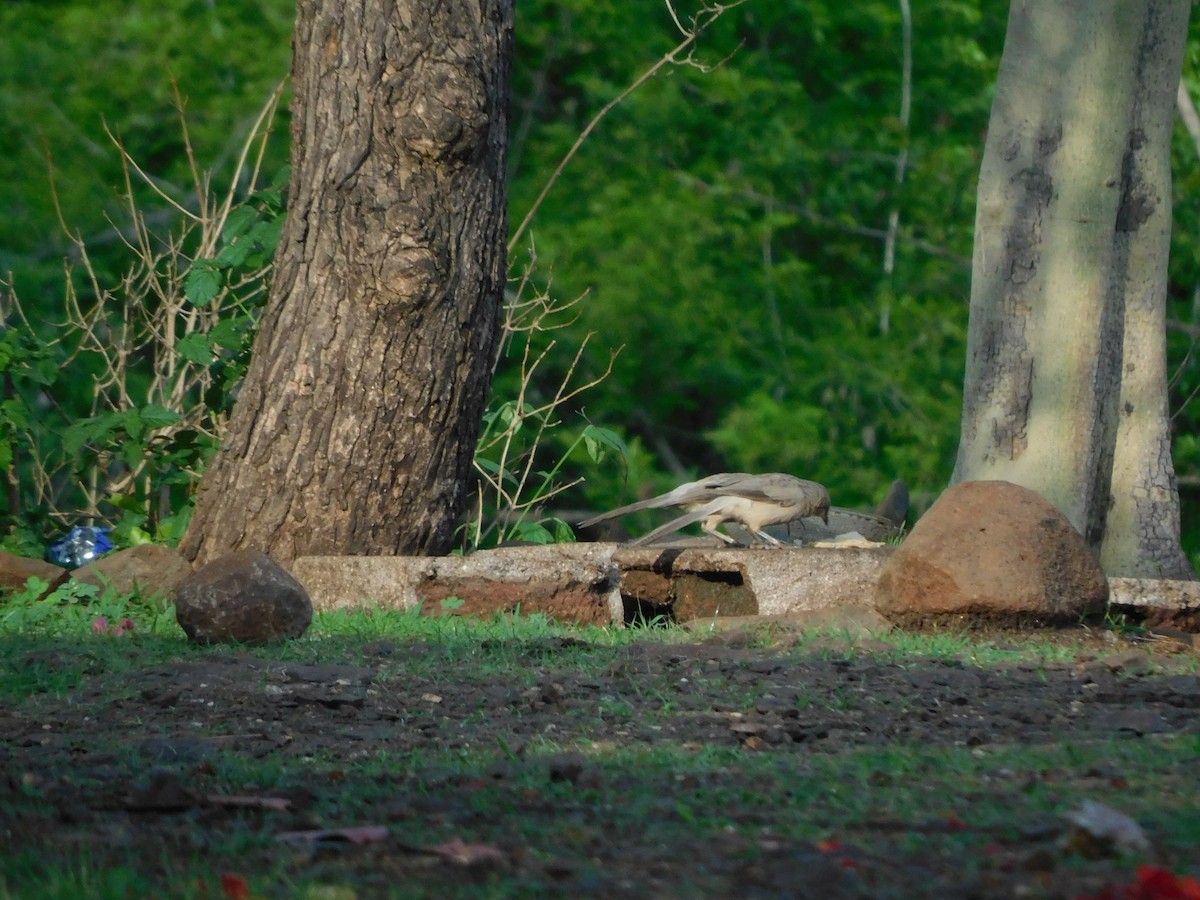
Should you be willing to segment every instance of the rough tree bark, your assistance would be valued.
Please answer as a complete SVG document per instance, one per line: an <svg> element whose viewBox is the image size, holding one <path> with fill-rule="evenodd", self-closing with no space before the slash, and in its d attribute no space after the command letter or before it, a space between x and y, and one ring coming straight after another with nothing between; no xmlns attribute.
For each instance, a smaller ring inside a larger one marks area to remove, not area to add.
<svg viewBox="0 0 1200 900"><path fill-rule="evenodd" d="M284 564L303 554L438 554L449 550L461 512L499 333L506 268L505 170L514 0L303 0L298 6L293 65L292 173L286 224L276 260L270 298L223 448L205 474L182 550L199 563L243 546L264 549Z"/></svg>
<svg viewBox="0 0 1200 900"><path fill-rule="evenodd" d="M1035 490L1059 507L1088 540L1108 574L1179 578L1195 577L1180 544L1179 502L1171 456L1166 383L1165 310L1172 195L1169 152L1176 90L1182 67L1191 0L1013 0L980 177L961 443L953 480L1006 479Z"/></svg>

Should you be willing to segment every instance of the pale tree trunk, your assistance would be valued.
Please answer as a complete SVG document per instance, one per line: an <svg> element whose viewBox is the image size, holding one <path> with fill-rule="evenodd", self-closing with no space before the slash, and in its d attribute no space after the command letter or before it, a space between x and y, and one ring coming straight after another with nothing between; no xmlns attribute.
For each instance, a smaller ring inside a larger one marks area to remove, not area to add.
<svg viewBox="0 0 1200 900"><path fill-rule="evenodd" d="M505 173L513 0L451 0L437 5L417 0L303 0L298 5L293 67L292 175L286 222L266 313L222 451L206 471L182 551L200 563L243 546L263 549L285 564L300 555L442 553L450 549L461 514L498 338L506 273Z"/></svg>
<svg viewBox="0 0 1200 900"><path fill-rule="evenodd" d="M1175 92L1182 67L1190 0L1013 0L980 179L977 214L962 436L953 480L1005 479L1036 490L1062 510L1096 550L1110 575L1193 577L1180 545L1179 508L1171 457L1166 404L1165 309L1171 202L1169 156Z"/></svg>

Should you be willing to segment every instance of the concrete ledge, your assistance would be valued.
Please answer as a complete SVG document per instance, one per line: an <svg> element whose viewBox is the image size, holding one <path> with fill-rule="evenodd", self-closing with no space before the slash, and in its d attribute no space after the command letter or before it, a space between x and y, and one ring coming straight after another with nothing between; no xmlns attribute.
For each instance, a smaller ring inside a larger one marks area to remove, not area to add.
<svg viewBox="0 0 1200 900"><path fill-rule="evenodd" d="M541 612L563 623L623 625L642 615L666 614L681 622L720 616L778 616L811 611L874 607L879 574L895 548L794 548L772 549L709 547L685 541L673 546L631 547L607 542L513 547L479 552L466 557L303 557L294 562L291 572L307 589L317 611L370 605L440 614L487 616L500 612ZM1166 625L1183 631L1200 632L1200 582L1110 578L1111 608L1128 611L1149 625Z"/></svg>
<svg viewBox="0 0 1200 900"><path fill-rule="evenodd" d="M1170 625L1186 631L1200 631L1200 581L1188 581L1113 577L1109 579L1110 593L1109 605L1120 610L1124 609L1145 618L1148 625Z"/></svg>
<svg viewBox="0 0 1200 900"><path fill-rule="evenodd" d="M612 544L561 544L508 548L479 552L466 557L301 557L292 564L292 574L307 588L316 610L358 607L373 603L387 609L422 610L430 614L492 615L496 612L541 612L563 622L608 624L624 617L611 561ZM442 604L453 597L462 602L450 606Z"/></svg>
<svg viewBox="0 0 1200 900"><path fill-rule="evenodd" d="M612 558L618 568L622 594L637 601L670 608L678 621L722 615L775 615L835 607L873 605L879 571L895 548L847 549L782 548L778 549L712 549L656 547L616 548Z"/></svg>

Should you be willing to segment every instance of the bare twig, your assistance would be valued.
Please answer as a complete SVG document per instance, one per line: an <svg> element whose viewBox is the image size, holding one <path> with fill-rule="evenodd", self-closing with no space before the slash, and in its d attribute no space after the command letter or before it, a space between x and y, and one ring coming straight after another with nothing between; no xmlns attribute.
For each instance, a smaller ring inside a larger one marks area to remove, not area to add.
<svg viewBox="0 0 1200 900"><path fill-rule="evenodd" d="M896 157L895 170L895 182L897 190L889 215L884 245L883 272L888 277L894 272L896 244L900 217L898 190L903 184L908 163L912 96L913 34L910 0L899 0L902 23L902 67L900 117L902 146ZM887 331L886 320L881 330Z"/></svg>
<svg viewBox="0 0 1200 900"><path fill-rule="evenodd" d="M744 4L749 0L738 0L734 3L709 5L700 10L692 20L690 29L684 28L668 2L672 17L685 36L682 40L603 107L588 123L553 172L509 240L508 251L512 252L547 196L567 166L590 135L609 113L644 84L653 78L664 68L674 65L691 65L701 68L708 68L696 62L692 55L695 43L703 32L728 11Z"/></svg>

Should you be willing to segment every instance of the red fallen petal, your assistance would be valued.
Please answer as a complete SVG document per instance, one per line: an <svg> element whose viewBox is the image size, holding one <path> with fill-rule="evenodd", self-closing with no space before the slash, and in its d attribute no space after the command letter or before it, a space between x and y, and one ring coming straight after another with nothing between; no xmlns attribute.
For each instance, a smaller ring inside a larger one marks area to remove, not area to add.
<svg viewBox="0 0 1200 900"><path fill-rule="evenodd" d="M843 846L842 842L836 839L827 839L821 841L816 844L817 849L823 852L833 852L841 849Z"/></svg>
<svg viewBox="0 0 1200 900"><path fill-rule="evenodd" d="M1145 900L1200 900L1200 881L1190 876L1180 876L1160 867L1145 864L1138 867L1137 872L1136 896Z"/></svg>
<svg viewBox="0 0 1200 900"><path fill-rule="evenodd" d="M838 860L838 865L843 868L849 869L858 868L860 864L857 860L847 857L843 857Z"/></svg>
<svg viewBox="0 0 1200 900"><path fill-rule="evenodd" d="M221 887L224 895L232 900L248 900L250 893L248 882L239 875L232 873L222 873L220 876Z"/></svg>
<svg viewBox="0 0 1200 900"><path fill-rule="evenodd" d="M962 831L967 829L966 823L954 815L950 815L945 818L945 825L948 830L953 831Z"/></svg>

